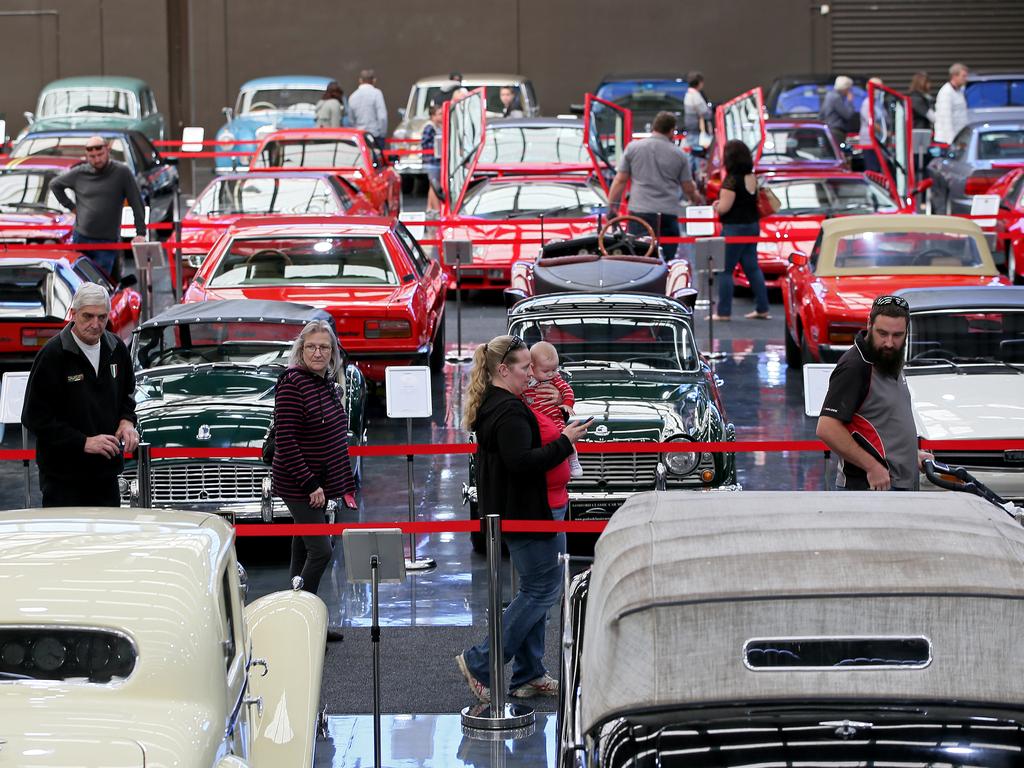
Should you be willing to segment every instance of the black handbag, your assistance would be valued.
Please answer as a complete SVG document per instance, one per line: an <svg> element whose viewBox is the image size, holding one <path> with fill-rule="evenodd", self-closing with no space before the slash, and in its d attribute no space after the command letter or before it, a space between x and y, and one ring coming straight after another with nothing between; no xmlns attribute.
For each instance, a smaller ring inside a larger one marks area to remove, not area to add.
<svg viewBox="0 0 1024 768"><path fill-rule="evenodd" d="M275 417L273 414L261 449L261 459L264 464L272 467L276 445L276 432Z"/></svg>

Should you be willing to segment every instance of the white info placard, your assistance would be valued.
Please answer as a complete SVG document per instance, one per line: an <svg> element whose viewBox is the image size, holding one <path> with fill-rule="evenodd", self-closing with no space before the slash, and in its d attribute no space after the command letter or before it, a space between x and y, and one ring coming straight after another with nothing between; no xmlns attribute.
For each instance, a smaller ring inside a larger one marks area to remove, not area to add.
<svg viewBox="0 0 1024 768"><path fill-rule="evenodd" d="M186 152L199 152L203 149L202 144L205 134L204 128L200 126L189 126L183 128L182 135L182 142L181 151Z"/></svg>
<svg viewBox="0 0 1024 768"><path fill-rule="evenodd" d="M432 414L431 379L429 366L390 366L385 369L386 406L388 418L429 418Z"/></svg>
<svg viewBox="0 0 1024 768"><path fill-rule="evenodd" d="M973 195L970 214L972 216L997 216L999 212L1000 195ZM975 223L982 227L995 227L997 222L995 218L989 219L974 219Z"/></svg>
<svg viewBox="0 0 1024 768"><path fill-rule="evenodd" d="M28 371L4 372L0 386L0 423L4 424L11 423L20 423L23 406L29 375Z"/></svg>
<svg viewBox="0 0 1024 768"><path fill-rule="evenodd" d="M836 365L828 363L808 363L803 366L803 376L805 411L805 416L818 418L828 389L829 378Z"/></svg>
<svg viewBox="0 0 1024 768"><path fill-rule="evenodd" d="M709 219L709 221L686 221L686 236L713 236L715 233L715 215L713 206L687 206L685 209L685 217L688 219Z"/></svg>

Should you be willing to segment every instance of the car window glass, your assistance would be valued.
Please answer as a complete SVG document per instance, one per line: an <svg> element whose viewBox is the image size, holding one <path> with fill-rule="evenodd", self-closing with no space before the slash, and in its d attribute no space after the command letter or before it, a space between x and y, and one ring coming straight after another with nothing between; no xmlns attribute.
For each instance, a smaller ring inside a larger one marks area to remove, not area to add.
<svg viewBox="0 0 1024 768"><path fill-rule="evenodd" d="M820 113L825 95L832 90L832 85L827 85L811 83L804 83L790 87L780 92L773 114L778 115L816 115ZM859 110L860 105L866 97L866 90L858 85L854 85L851 90L853 94L853 106Z"/></svg>
<svg viewBox="0 0 1024 768"><path fill-rule="evenodd" d="M22 172L13 172L0 173L0 210L39 210L57 212L64 212L64 208L59 203L50 189L50 182L54 176L50 173ZM67 190L70 194L73 200L73 191Z"/></svg>
<svg viewBox="0 0 1024 768"><path fill-rule="evenodd" d="M65 90L51 91L44 95L40 105L38 117L43 118L60 116L105 115L119 115L138 118L141 114L136 94L124 90L101 88L74 88Z"/></svg>
<svg viewBox="0 0 1024 768"><path fill-rule="evenodd" d="M286 285L290 283L302 285L398 285L398 280L383 242L379 236L323 237L310 236L281 238L240 238L233 240L213 271L209 284L210 288L246 285Z"/></svg>
<svg viewBox="0 0 1024 768"><path fill-rule="evenodd" d="M141 170L148 170L156 166L158 162L158 155L155 149L143 135L132 133L130 138L141 164Z"/></svg>
<svg viewBox="0 0 1024 768"><path fill-rule="evenodd" d="M959 160L963 160L970 142L971 132L971 128L968 126L962 130L954 139L950 147L950 151L954 159Z"/></svg>
<svg viewBox="0 0 1024 768"><path fill-rule="evenodd" d="M830 180L825 185L833 199L830 205L830 212L851 214L858 213L889 212L895 211L897 206L887 192L880 186L866 179Z"/></svg>
<svg viewBox="0 0 1024 768"><path fill-rule="evenodd" d="M323 93L323 88L310 89L304 88L294 88L273 87L246 91L240 99L242 106L240 113L277 111L294 112L312 112Z"/></svg>
<svg viewBox="0 0 1024 768"><path fill-rule="evenodd" d="M979 134L977 156L979 160L1013 160L1024 159L1024 129L1008 130L986 131Z"/></svg>
<svg viewBox="0 0 1024 768"><path fill-rule="evenodd" d="M398 222L395 229L396 233L404 245L419 275L421 276L425 275L430 264L430 260L425 254L415 239L408 230L402 223Z"/></svg>
<svg viewBox="0 0 1024 768"><path fill-rule="evenodd" d="M229 670L237 653L241 650L235 630L235 607L231 596L233 587L227 567L222 575L220 592L222 615L222 633L224 645L225 665Z"/></svg>
<svg viewBox="0 0 1024 768"><path fill-rule="evenodd" d="M821 231L819 232L809 256L809 262L811 270L814 270L818 262L821 250L823 236Z"/></svg>
<svg viewBox="0 0 1024 768"><path fill-rule="evenodd" d="M78 158L85 162L85 144L89 137L84 135L52 137L51 136L35 137L29 135L15 146L11 153L11 157L46 156ZM111 159L126 163L126 148L123 140L119 137L108 138Z"/></svg>
<svg viewBox="0 0 1024 768"><path fill-rule="evenodd" d="M501 218L510 215L538 214L542 212L555 212L561 217L590 215L605 204L605 200L592 186L584 185L551 183L505 184L485 184L470 193L463 205L462 212L467 215L485 218Z"/></svg>
<svg viewBox="0 0 1024 768"><path fill-rule="evenodd" d="M792 183L772 185L772 190L781 201L780 215L793 215L799 213L828 213L831 207L827 189L823 183L812 181L801 181Z"/></svg>
<svg viewBox="0 0 1024 768"><path fill-rule="evenodd" d="M806 160L839 160L834 146L824 131L816 128L773 128L767 131L762 155L765 163L776 164Z"/></svg>
<svg viewBox="0 0 1024 768"><path fill-rule="evenodd" d="M190 215L209 216L240 214L315 214L344 212L322 179L315 178L259 176L254 175L239 179L220 179L207 188L197 200L190 211Z"/></svg>
<svg viewBox="0 0 1024 768"><path fill-rule="evenodd" d="M969 268L982 266L981 255L974 237L965 234L937 232L869 232L854 233L840 237L836 245L835 268L869 272L875 269L883 271L894 268L920 267Z"/></svg>
<svg viewBox="0 0 1024 768"><path fill-rule="evenodd" d="M304 139L268 142L255 160L254 167L335 168L359 168L363 166L363 154L355 139Z"/></svg>
<svg viewBox="0 0 1024 768"><path fill-rule="evenodd" d="M908 358L921 357L963 358L968 359L985 358L1001 362L1024 363L1024 311L976 310L967 311L914 314L908 346ZM936 355L936 350L946 354Z"/></svg>
<svg viewBox="0 0 1024 768"><path fill-rule="evenodd" d="M109 291L111 286L108 280L93 263L89 258L80 258L74 263L73 270L87 282L93 282L104 287Z"/></svg>
<svg viewBox="0 0 1024 768"><path fill-rule="evenodd" d="M478 163L514 164L519 163L561 163L578 164L589 163L589 155L583 141L583 126L547 127L534 127L518 126L499 127L490 126L485 135L485 141Z"/></svg>
<svg viewBox="0 0 1024 768"><path fill-rule="evenodd" d="M371 154L373 167L380 169L384 167L384 158L381 150L375 138L372 134L366 133L364 137Z"/></svg>
<svg viewBox="0 0 1024 768"><path fill-rule="evenodd" d="M535 109L538 103L536 93L532 83L532 81L524 81L523 87L526 98L526 100L523 106L529 109Z"/></svg>

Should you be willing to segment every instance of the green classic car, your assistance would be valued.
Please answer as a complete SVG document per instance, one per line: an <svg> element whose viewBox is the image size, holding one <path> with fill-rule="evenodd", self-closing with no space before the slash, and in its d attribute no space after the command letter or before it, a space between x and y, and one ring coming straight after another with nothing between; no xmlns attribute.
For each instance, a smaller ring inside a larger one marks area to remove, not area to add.
<svg viewBox="0 0 1024 768"><path fill-rule="evenodd" d="M545 339L558 349L562 374L575 392L575 412L578 417L595 416L585 440L594 445L621 442L678 442L679 450L665 453L578 453L585 474L568 485L570 501L567 520L606 520L635 492L662 489L711 489L736 483L735 454L687 450L689 442L735 441L735 427L727 419L713 371L698 350L693 333L691 310L674 299L649 294L558 293L531 297L518 302L509 312L509 333L521 337L528 346ZM466 492L472 518L478 518L473 464Z"/></svg>
<svg viewBox="0 0 1024 768"><path fill-rule="evenodd" d="M67 129L138 130L152 141L165 139L165 118L158 109L152 88L145 82L137 78L116 76L83 76L56 80L45 86L40 93L36 113L26 112L25 117L29 124L25 132L30 133Z"/></svg>
<svg viewBox="0 0 1024 768"><path fill-rule="evenodd" d="M272 419L276 379L285 369L292 344L305 324L317 318L333 323L330 313L305 305L277 301L229 300L177 305L140 325L134 336L131 353L136 370L136 397L141 439L155 448L213 449L261 447ZM190 458L153 458L151 473L152 506L222 513L237 521L271 521L291 518L283 502L271 495L269 467L258 458ZM360 445L366 441L365 380L356 366L347 364L345 406L349 416L349 445ZM122 505L137 506L139 492L136 462L127 462L121 485ZM358 479L360 467L357 459L354 468Z"/></svg>

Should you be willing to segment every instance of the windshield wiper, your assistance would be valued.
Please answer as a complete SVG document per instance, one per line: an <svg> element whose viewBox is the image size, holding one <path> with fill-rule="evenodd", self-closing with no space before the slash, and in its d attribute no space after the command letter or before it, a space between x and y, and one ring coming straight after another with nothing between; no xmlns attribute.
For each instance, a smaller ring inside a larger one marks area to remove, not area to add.
<svg viewBox="0 0 1024 768"><path fill-rule="evenodd" d="M63 211L59 209L53 208L41 203L23 202L7 204L7 206L15 209L26 208L33 210L40 210L49 212L62 213Z"/></svg>
<svg viewBox="0 0 1024 768"><path fill-rule="evenodd" d="M585 361L566 361L564 365L568 368L574 367L589 368L607 368L611 367L627 372L631 377L635 376L633 370L621 362L615 361L601 361L587 360Z"/></svg>
<svg viewBox="0 0 1024 768"><path fill-rule="evenodd" d="M560 214L573 213L580 211L578 205L567 205L540 210L520 210L506 217L511 219L520 218L526 218L552 216Z"/></svg>
<svg viewBox="0 0 1024 768"><path fill-rule="evenodd" d="M999 360L990 356L977 356L973 357L960 356L952 358L956 361L967 364L987 364L1003 366L1010 368L1018 372L1024 373L1024 367L1005 361Z"/></svg>

